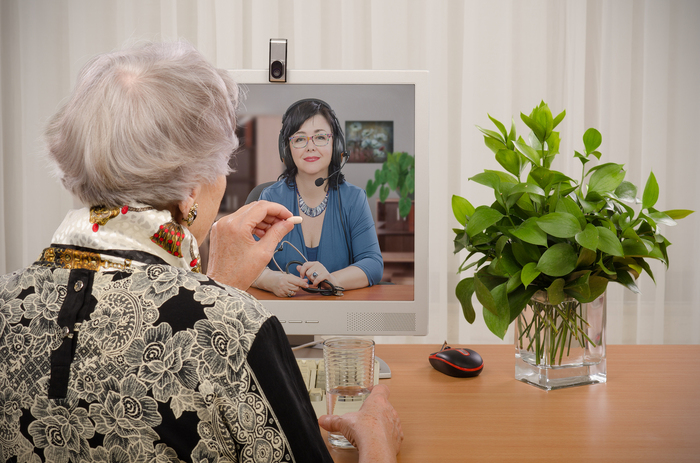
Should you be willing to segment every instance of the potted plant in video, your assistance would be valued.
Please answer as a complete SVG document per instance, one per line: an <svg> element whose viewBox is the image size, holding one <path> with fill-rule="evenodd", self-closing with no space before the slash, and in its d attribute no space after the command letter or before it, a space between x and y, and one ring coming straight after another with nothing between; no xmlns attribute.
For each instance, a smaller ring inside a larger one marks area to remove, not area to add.
<svg viewBox="0 0 700 463"><path fill-rule="evenodd" d="M366 186L366 192L368 197L372 197L379 189L379 199L381 203L385 202L392 191L396 191L399 197L398 204L398 213L401 218L410 220L409 216L412 210L413 201L413 197L415 190L415 157L405 152L397 152L395 153L387 153L387 158L380 169L375 170L374 179L369 179ZM413 228L410 224L408 228Z"/></svg>
<svg viewBox="0 0 700 463"><path fill-rule="evenodd" d="M565 117L565 110L555 117L543 101L529 115L521 114L521 119L530 130L527 140L517 135L514 120L509 130L501 122L489 116L497 130L479 129L502 170L486 170L469 179L494 190L495 202L475 207L464 197L452 196L453 213L461 227L454 229L455 254L466 249L468 254L459 267L459 273L474 267L474 274L458 282L455 292L467 321L473 323L476 316L472 301L474 294L483 308L483 318L489 329L502 339L511 323L515 322L516 378L546 389L604 382L606 375L605 342L605 292L609 282L619 283L635 292L640 292L635 281L643 272L654 278L648 259L656 259L668 266L668 241L659 231L659 225L672 225L694 211L682 210L660 211L654 208L659 196L659 185L651 172L639 199L639 189L626 179L623 165L609 162L590 167L589 161L600 160L602 135L592 127L583 134L583 150L572 155L581 162L581 177L573 178L551 168L560 146L560 134L554 130Z"/></svg>

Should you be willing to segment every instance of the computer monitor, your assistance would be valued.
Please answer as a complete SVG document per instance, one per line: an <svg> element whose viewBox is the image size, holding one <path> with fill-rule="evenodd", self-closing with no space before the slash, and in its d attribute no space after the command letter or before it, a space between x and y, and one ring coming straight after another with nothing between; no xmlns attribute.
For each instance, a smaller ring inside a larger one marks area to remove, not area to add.
<svg viewBox="0 0 700 463"><path fill-rule="evenodd" d="M278 149L278 139L282 116L291 103L304 98L318 98L328 103L334 110L346 134L348 148L356 151L342 171L347 181L362 188L382 165L381 151L406 152L415 156L415 190L413 211L407 220L399 217L393 193L385 203L379 203L378 193L368 198L376 223L385 264L383 284L400 285L401 295L390 300L353 300L349 297L317 296L312 300L272 297L263 301L265 307L278 317L288 335L359 335L363 336L412 335L427 335L429 302L428 273L428 207L429 181L428 138L428 71L331 71L327 70L311 71L289 70L287 83L269 83L267 70L231 70L231 75L242 89L242 100L239 110L239 133L242 146L234 160L235 173L229 177L226 195L222 203L222 213L235 210L243 204L247 195L255 185L276 180L283 168ZM360 137L372 131L381 129L390 133L391 143L379 148L374 157L366 150L362 153Z"/></svg>

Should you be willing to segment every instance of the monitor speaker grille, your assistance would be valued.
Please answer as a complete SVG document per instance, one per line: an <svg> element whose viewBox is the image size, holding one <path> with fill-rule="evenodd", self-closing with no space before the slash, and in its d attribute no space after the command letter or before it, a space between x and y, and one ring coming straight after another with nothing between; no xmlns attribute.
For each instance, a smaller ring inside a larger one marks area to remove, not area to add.
<svg viewBox="0 0 700 463"><path fill-rule="evenodd" d="M371 313L351 312L347 314L347 328L349 332L358 332L407 331L416 331L416 313Z"/></svg>

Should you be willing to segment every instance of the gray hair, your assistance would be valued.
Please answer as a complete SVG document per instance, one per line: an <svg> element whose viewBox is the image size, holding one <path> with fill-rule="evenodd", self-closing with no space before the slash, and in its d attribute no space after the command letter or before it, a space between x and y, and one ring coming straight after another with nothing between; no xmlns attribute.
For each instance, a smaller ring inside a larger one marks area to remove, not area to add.
<svg viewBox="0 0 700 463"><path fill-rule="evenodd" d="M63 185L86 205L115 207L136 201L160 208L168 207L186 198L195 186L214 182L218 176L228 174L230 157L239 144L235 134L238 87L226 71L214 68L191 44L183 42L154 43L96 56L82 68L71 97L51 119L45 133L49 157L55 164Z"/></svg>

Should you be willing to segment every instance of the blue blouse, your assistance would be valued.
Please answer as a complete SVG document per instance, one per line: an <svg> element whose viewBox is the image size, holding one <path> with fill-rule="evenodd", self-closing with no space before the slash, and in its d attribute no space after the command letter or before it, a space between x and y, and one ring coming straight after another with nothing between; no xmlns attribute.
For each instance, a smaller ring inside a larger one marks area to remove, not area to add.
<svg viewBox="0 0 700 463"><path fill-rule="evenodd" d="M381 282L384 267L376 230L369 206L365 191L357 186L345 182L340 184L338 190L330 189L328 203L323 221L321 237L317 250L317 261L321 262L331 274L352 264L365 272L370 286ZM284 180L280 180L262 191L259 199L280 203L295 215L300 215L295 188L288 186ZM293 248L285 243L282 250L275 253L274 258L284 272L289 261L305 261ZM308 260L312 260L305 245L301 225L295 225L294 229L281 240L291 242ZM267 266L275 271L279 270L272 260ZM290 272L298 275L295 265L290 265ZM342 224L339 206L339 193L342 204ZM350 257L350 250L352 250L352 261Z"/></svg>

